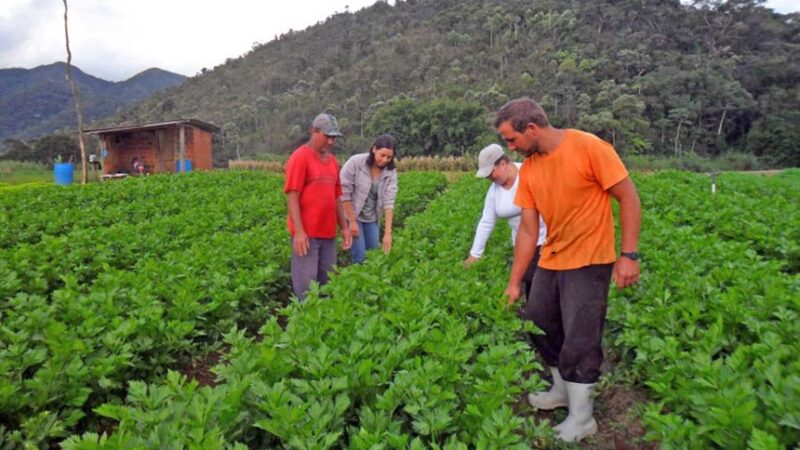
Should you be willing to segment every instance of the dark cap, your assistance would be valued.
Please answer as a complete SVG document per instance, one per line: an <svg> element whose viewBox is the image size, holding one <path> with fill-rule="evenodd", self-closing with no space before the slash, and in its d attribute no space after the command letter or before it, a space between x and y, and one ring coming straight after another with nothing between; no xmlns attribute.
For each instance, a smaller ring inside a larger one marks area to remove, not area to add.
<svg viewBox="0 0 800 450"><path fill-rule="evenodd" d="M335 117L329 114L325 113L321 113L313 120L312 124L312 128L319 129L324 135L328 136L332 136L336 137L343 136L339 129L337 121Z"/></svg>

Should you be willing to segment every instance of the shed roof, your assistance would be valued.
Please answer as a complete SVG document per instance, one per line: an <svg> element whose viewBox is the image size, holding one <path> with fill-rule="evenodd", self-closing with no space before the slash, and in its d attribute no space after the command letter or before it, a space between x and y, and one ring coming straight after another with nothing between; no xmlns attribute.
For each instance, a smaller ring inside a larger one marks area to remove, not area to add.
<svg viewBox="0 0 800 450"><path fill-rule="evenodd" d="M185 125L190 125L211 132L216 132L221 129L219 127L211 123L202 121L198 119L180 119L176 120L138 125L129 125L114 127L93 129L85 130L86 133L100 135L117 133L122 132L129 132L151 130L172 127L170 126Z"/></svg>

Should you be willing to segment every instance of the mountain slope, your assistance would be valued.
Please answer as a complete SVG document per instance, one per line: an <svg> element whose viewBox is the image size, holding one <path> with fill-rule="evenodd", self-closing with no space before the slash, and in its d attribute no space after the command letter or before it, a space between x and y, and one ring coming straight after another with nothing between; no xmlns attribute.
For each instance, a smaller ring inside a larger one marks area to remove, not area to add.
<svg viewBox="0 0 800 450"><path fill-rule="evenodd" d="M556 125L587 129L614 143L622 153L684 154L691 152L713 156L733 150L750 152L781 164L800 163L795 143L800 139L795 119L800 93L800 16L777 14L753 1L699 1L690 6L674 0L569 0L490 0L398 0L394 7L382 2L354 13L340 13L301 32L291 32L142 103L112 120L141 121L194 116L223 125L226 153L240 145L247 152L284 152L305 135L310 118L323 109L337 115L348 138L344 144L350 152L368 145L373 113L398 96L424 101L442 97L478 102L488 116L507 99L529 94L541 102Z"/></svg>
<svg viewBox="0 0 800 450"><path fill-rule="evenodd" d="M61 62L29 69L0 69L0 141L8 137L25 138L35 138L66 127L76 128L76 121L73 102L69 84L66 78L66 65ZM73 66L73 75L79 88L87 122L110 115L134 102L141 100L164 88L178 85L184 81L186 77L158 69L149 69L127 80L115 83L100 79L85 73Z"/></svg>

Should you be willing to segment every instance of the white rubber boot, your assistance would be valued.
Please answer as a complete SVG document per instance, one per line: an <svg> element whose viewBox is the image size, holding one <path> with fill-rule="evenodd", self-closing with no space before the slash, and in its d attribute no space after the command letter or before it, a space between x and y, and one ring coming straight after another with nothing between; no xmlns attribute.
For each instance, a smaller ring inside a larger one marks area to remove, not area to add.
<svg viewBox="0 0 800 450"><path fill-rule="evenodd" d="M597 424L593 416L593 405L594 401L592 394L595 384L588 384L565 382L569 401L569 412L566 420L554 428L557 432L558 437L566 442L577 442L588 436L595 434L597 430Z"/></svg>
<svg viewBox="0 0 800 450"><path fill-rule="evenodd" d="M557 367L549 367L553 378L553 383L550 390L546 392L541 392L533 394L528 394L528 401L530 405L540 410L551 410L556 408L568 406L568 395L565 381L563 380Z"/></svg>

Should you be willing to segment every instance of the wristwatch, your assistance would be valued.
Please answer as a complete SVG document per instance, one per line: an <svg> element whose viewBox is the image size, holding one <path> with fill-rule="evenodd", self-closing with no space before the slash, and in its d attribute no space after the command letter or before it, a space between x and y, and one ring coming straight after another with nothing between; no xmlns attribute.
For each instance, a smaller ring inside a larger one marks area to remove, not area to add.
<svg viewBox="0 0 800 450"><path fill-rule="evenodd" d="M620 255L621 256L625 257L634 261L637 261L640 257L639 253L637 252L621 252Z"/></svg>

